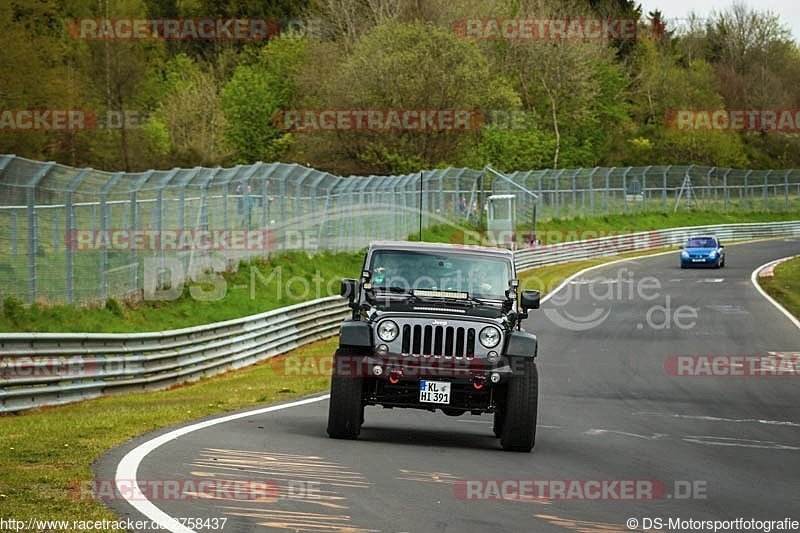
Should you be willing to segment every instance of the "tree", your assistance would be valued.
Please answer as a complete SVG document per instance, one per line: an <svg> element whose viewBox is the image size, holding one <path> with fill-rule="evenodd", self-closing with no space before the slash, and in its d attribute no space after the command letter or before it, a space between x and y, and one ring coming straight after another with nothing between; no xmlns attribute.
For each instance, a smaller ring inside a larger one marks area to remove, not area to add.
<svg viewBox="0 0 800 533"><path fill-rule="evenodd" d="M204 71L196 62L186 55L180 54L168 62L165 70L166 76L157 114L152 120L162 122L169 137L170 150L175 158L173 164L192 165L218 165L226 156L222 144L224 131L226 126L222 109L219 83L213 73Z"/></svg>
<svg viewBox="0 0 800 533"><path fill-rule="evenodd" d="M288 134L274 125L274 120L280 111L285 109L294 101L296 94L295 77L306 60L308 52L308 42L290 37L281 37L271 41L259 54L253 64L242 64L235 69L233 76L222 91L222 104L227 124L224 135L227 145L233 150L236 161L245 163L257 160L273 160L280 156Z"/></svg>
<svg viewBox="0 0 800 533"><path fill-rule="evenodd" d="M796 85L786 86L783 80L783 69L796 59L796 46L792 41L790 31L782 25L778 16L769 12L752 10L742 3L734 3L729 9L713 14L707 26L707 33L711 62L716 65L721 79L720 88L729 106L740 108L773 108L788 104L787 100L796 93Z"/></svg>
<svg viewBox="0 0 800 533"><path fill-rule="evenodd" d="M520 103L509 82L501 76L493 75L486 58L475 43L457 38L450 29L443 29L427 23L404 23L389 21L377 27L358 42L352 54L346 58L340 68L329 71L326 76L305 77L316 89L303 90L307 95L316 91L315 101L310 103L321 109L373 110L394 110L475 111L518 108ZM466 158L479 140L481 133L478 127L471 127L466 131L445 130L441 131L345 131L297 134L299 148L309 161L328 166L330 161L317 160L316 154L328 155L334 150L342 160L351 159L360 162L362 170L372 172L401 172L445 164L457 164ZM319 61L313 60L308 65L316 74Z"/></svg>
<svg viewBox="0 0 800 533"><path fill-rule="evenodd" d="M607 42L598 40L551 39L547 40L520 40L501 42L494 47L495 61L502 66L502 72L513 79L525 109L535 114L543 127L548 124L554 137L550 166L557 168L561 166L562 150L567 146L580 152L570 155L569 160L591 164L600 160L607 143L616 131L625 128L628 121L624 95L627 79L621 67L616 61L614 51ZM518 16L528 18L568 19L590 16L588 11L575 11L575 6L566 6L547 0L528 1Z"/></svg>

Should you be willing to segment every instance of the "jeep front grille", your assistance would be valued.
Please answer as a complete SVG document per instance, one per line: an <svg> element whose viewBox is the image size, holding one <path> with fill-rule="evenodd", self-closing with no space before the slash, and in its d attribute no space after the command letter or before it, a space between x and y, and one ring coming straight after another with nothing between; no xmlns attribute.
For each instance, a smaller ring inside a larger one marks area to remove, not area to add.
<svg viewBox="0 0 800 533"><path fill-rule="evenodd" d="M402 328L402 355L445 357L472 358L475 354L476 333L474 328L469 328L449 326L417 325L406 324Z"/></svg>

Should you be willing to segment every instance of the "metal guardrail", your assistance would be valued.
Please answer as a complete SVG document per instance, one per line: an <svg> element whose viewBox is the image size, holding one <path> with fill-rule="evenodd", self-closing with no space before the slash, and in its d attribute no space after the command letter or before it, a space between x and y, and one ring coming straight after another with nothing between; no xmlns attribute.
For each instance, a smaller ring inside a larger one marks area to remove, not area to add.
<svg viewBox="0 0 800 533"><path fill-rule="evenodd" d="M595 258L631 252L644 251L682 244L691 235L716 234L723 243L734 240L744 240L784 236L800 236L800 221L784 222L750 223L732 224L686 227L618 235L583 241L561 243L543 247L520 250L515 253L517 269L521 270L570 261Z"/></svg>
<svg viewBox="0 0 800 533"><path fill-rule="evenodd" d="M155 390L253 364L317 340L335 335L348 310L344 300L338 297L328 297L234 320L170 331L133 334L0 333L0 370L0 412L9 412L49 405L56 405L105 395L111 393Z"/></svg>
<svg viewBox="0 0 800 533"><path fill-rule="evenodd" d="M328 297L234 320L170 331L128 334L0 333L0 412L10 412L44 406L61 404L121 392L156 390L245 366L279 355L313 341L335 335L341 322L348 314L346 303L341 297ZM671 229L623 235L521 250L515 253L518 270L522 270L544 265L656 249L681 243L691 234L714 233L724 241L783 236L800 236L800 220L791 222L736 224Z"/></svg>

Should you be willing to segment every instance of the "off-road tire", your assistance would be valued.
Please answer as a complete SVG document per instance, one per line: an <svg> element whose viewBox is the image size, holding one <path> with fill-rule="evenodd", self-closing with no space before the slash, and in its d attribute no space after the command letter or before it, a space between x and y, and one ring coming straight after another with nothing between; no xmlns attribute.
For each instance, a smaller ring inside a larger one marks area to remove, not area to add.
<svg viewBox="0 0 800 533"><path fill-rule="evenodd" d="M538 372L535 362L525 362L523 375L514 377L509 384L507 394L504 411L504 417L500 437L501 445L504 450L524 452L529 452L534 448L538 406Z"/></svg>
<svg viewBox="0 0 800 533"><path fill-rule="evenodd" d="M331 386L327 432L331 438L346 439L357 439L364 419L364 406L362 401L363 387L363 378L359 376L337 376L335 372L331 380ZM347 355L353 355L349 350L340 348L334 356ZM336 363L333 368L337 368Z"/></svg>

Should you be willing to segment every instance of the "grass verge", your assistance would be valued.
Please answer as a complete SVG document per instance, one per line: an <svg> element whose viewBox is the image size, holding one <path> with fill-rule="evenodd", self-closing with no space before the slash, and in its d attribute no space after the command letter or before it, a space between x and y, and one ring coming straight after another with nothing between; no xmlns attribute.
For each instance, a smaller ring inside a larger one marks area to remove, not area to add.
<svg viewBox="0 0 800 533"><path fill-rule="evenodd" d="M0 316L0 331L71 332L138 332L173 329L204 324L251 315L289 305L339 293L339 283L343 273L354 275L359 272L363 259L363 252L341 253L321 253L311 257L303 253L293 252L241 264L237 272L223 272L215 276L213 284L199 282L186 284L178 298L168 301L137 301L123 302L111 299L101 306L37 305L25 306L15 299L5 298ZM221 296L215 296L218 287L225 288ZM193 294L203 293L199 299Z"/></svg>
<svg viewBox="0 0 800 533"><path fill-rule="evenodd" d="M764 290L779 302L791 313L796 317L800 318L800 257L779 264L774 270L774 276L759 278L758 283Z"/></svg>

